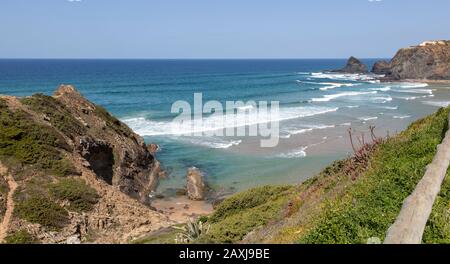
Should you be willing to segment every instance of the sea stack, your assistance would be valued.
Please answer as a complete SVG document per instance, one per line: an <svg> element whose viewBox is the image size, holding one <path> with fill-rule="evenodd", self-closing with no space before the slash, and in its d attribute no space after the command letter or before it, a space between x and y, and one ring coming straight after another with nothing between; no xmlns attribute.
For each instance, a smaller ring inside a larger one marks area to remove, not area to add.
<svg viewBox="0 0 450 264"><path fill-rule="evenodd" d="M450 41L446 40L442 40L438 41L427 41L417 46L400 49L390 63L390 70L386 77L387 79L394 80L416 79L427 80L450 80Z"/></svg>
<svg viewBox="0 0 450 264"><path fill-rule="evenodd" d="M354 74L363 73L368 73L368 69L366 65L364 64L358 59L352 56L348 59L347 64L344 68L338 70L334 70L331 72L346 73Z"/></svg>
<svg viewBox="0 0 450 264"><path fill-rule="evenodd" d="M198 201L205 200L207 191L207 186L205 183L204 177L204 173L199 170L198 168L194 167L188 169L187 174L187 194L190 200Z"/></svg>

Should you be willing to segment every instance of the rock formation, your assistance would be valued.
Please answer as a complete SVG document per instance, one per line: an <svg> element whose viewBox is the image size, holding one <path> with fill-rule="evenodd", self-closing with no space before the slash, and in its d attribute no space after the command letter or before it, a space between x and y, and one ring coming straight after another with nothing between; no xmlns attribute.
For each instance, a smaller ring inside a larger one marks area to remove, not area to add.
<svg viewBox="0 0 450 264"><path fill-rule="evenodd" d="M0 95L0 164L7 168L0 174L0 222L5 218L5 224L0 227L7 234L0 238L8 242L20 240L24 243L40 242L45 243L124 243L148 233L173 224L167 216L153 210L148 206L150 193L156 189L161 171L160 164L149 150L143 139L101 107L90 102L71 86L62 85L52 97L40 94L22 98ZM14 179L18 186L17 190L8 187L4 180L8 178ZM6 220L5 205L12 207L7 209L14 214Z"/></svg>
<svg viewBox="0 0 450 264"><path fill-rule="evenodd" d="M390 70L390 64L388 61L382 60L380 61L378 61L374 64L371 72L375 74L382 75L384 75L389 74Z"/></svg>
<svg viewBox="0 0 450 264"><path fill-rule="evenodd" d="M87 100L71 86L61 86L54 94L55 98L62 103L74 118L82 123L87 128L87 132L82 135L68 135L75 138L74 143L76 148L91 166L94 172L102 179L109 184L118 187L121 191L142 202L147 202L149 193L155 190L158 184L158 174L161 172L159 163L149 151L142 138L136 134L124 124L111 115L101 107L93 104Z"/></svg>
<svg viewBox="0 0 450 264"><path fill-rule="evenodd" d="M389 72L386 76L387 79L394 80L416 79L431 80L450 80L450 41L428 41L416 46L400 49L390 63L390 68Z"/></svg>
<svg viewBox="0 0 450 264"><path fill-rule="evenodd" d="M344 68L338 70L334 70L331 72L348 73L352 74L363 73L368 73L368 69L366 65L356 58L352 56L348 59L347 64Z"/></svg>
<svg viewBox="0 0 450 264"><path fill-rule="evenodd" d="M197 201L204 200L206 199L206 195L208 190L207 186L205 183L204 174L197 168L193 167L188 169L187 176L187 194L189 198L189 199Z"/></svg>

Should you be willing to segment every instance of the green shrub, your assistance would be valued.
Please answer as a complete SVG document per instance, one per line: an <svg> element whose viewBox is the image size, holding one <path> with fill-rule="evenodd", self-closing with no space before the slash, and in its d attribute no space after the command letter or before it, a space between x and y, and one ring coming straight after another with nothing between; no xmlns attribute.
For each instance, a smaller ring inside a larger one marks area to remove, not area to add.
<svg viewBox="0 0 450 264"><path fill-rule="evenodd" d="M55 199L62 201L66 201L70 202L68 209L74 211L79 212L83 212L91 210L98 201L99 197L96 191L85 183L85 182L79 179L66 178L61 180L57 183L50 185L50 192Z"/></svg>
<svg viewBox="0 0 450 264"><path fill-rule="evenodd" d="M29 106L33 111L44 114L49 118L49 122L55 127L66 135L72 138L77 135L82 135L86 133L86 128L76 119L73 116L61 102L50 96L45 95L41 94L36 94L30 97L26 97L21 100L22 103Z"/></svg>
<svg viewBox="0 0 450 264"><path fill-rule="evenodd" d="M260 205L266 203L271 200L277 199L279 195L293 187L289 186L262 186L264 187L259 187L243 192L237 194L227 199L221 203L209 219L209 222L214 223L222 220L234 214L239 213L243 210L252 208Z"/></svg>
<svg viewBox="0 0 450 264"><path fill-rule="evenodd" d="M25 165L35 165L56 175L63 176L72 174L76 172L75 168L64 157L62 150L71 151L71 149L62 136L59 135L55 130L50 127L35 123L28 114L20 110L12 111L5 107L0 107L0 156L11 158Z"/></svg>
<svg viewBox="0 0 450 264"><path fill-rule="evenodd" d="M298 242L303 243L333 244L338 243L366 243L368 238L377 237L383 240L388 229L394 222L401 208L405 198L411 194L418 182L423 176L427 165L431 162L435 154L437 145L442 141L443 135L447 128L448 116L449 109L441 109L436 113L426 118L413 123L406 131L382 144L373 155L370 161L370 167L362 174L357 182L346 188L345 196L327 202L321 214L314 219L310 229L302 234ZM428 234L425 238L433 240L439 237L443 227L449 235L448 215L442 215L446 204L448 213L448 194L442 193L444 197L442 204L438 205L440 217L431 219L432 226L427 226Z"/></svg>
<svg viewBox="0 0 450 264"><path fill-rule="evenodd" d="M197 242L201 243L205 242L210 243L232 243L240 241L251 231L266 224L272 220L279 220L284 216L282 212L286 205L294 188L290 186L265 186L256 188L237 194L226 200L221 204L207 221L212 225L207 235L201 236Z"/></svg>
<svg viewBox="0 0 450 264"><path fill-rule="evenodd" d="M128 137L133 134L132 130L124 124L119 120L113 116L104 108L102 106L96 105L95 108L94 113L101 118L106 122L107 126L111 128L119 134L121 134Z"/></svg>
<svg viewBox="0 0 450 264"><path fill-rule="evenodd" d="M25 230L19 230L5 237L5 243L8 244L38 244L38 242L37 238L36 238Z"/></svg>
<svg viewBox="0 0 450 264"><path fill-rule="evenodd" d="M32 223L42 224L40 225L54 229L59 229L65 226L68 222L68 212L63 208L56 203L46 198L42 197L32 197L16 203L14 214L18 217L24 219Z"/></svg>
<svg viewBox="0 0 450 264"><path fill-rule="evenodd" d="M450 170L449 170L442 186L441 191L436 200L431 214L426 227L423 238L423 243L432 244L450 244Z"/></svg>

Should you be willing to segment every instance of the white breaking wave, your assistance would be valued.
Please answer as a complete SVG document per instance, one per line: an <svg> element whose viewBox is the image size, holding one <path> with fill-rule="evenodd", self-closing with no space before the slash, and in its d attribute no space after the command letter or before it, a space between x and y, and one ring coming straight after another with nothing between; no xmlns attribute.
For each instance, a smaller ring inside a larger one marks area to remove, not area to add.
<svg viewBox="0 0 450 264"><path fill-rule="evenodd" d="M359 81L360 81L372 83L377 83L380 81L376 79L383 76L382 75L362 74L353 74L335 73L331 73L318 72L314 73L311 73L312 78L328 79L337 80Z"/></svg>
<svg viewBox="0 0 450 264"><path fill-rule="evenodd" d="M426 83L404 83L399 86L402 88L420 88L427 87L430 85Z"/></svg>
<svg viewBox="0 0 450 264"><path fill-rule="evenodd" d="M376 120L379 118L377 117L359 117L361 118L357 118L362 121L367 121Z"/></svg>
<svg viewBox="0 0 450 264"><path fill-rule="evenodd" d="M342 97L346 97L362 95L375 94L377 94L377 91L374 91L370 92L344 92L336 94L328 95L326 95L321 98L312 98L312 101L315 102L326 102Z"/></svg>
<svg viewBox="0 0 450 264"><path fill-rule="evenodd" d="M432 93L431 95L419 96L403 97L396 97L396 98L405 100L409 101L418 99L423 98L430 98L435 96Z"/></svg>
<svg viewBox="0 0 450 264"><path fill-rule="evenodd" d="M391 89L391 88L389 85L388 87L378 88L371 88L368 90L375 91L384 91L382 92L390 91Z"/></svg>
<svg viewBox="0 0 450 264"><path fill-rule="evenodd" d="M424 104L433 106L442 107L446 107L450 106L450 101L423 101L425 102L421 102Z"/></svg>
<svg viewBox="0 0 450 264"><path fill-rule="evenodd" d="M270 112L266 115L258 115L258 111L250 111L250 113L243 113L239 112L235 115L212 116L203 118L202 125L197 125L195 120L186 121L182 124L173 123L170 121L159 121L149 120L143 117L130 118L122 120L125 123L137 133L142 136L175 135L191 135L195 133L209 132L222 130L228 128L233 128L247 126L252 126L267 123L276 122L324 114L332 112L336 112L339 108L323 107L291 107L287 108L281 108L278 116L271 116Z"/></svg>
<svg viewBox="0 0 450 264"><path fill-rule="evenodd" d="M298 83L303 83L315 85L325 85L325 87L319 88L320 90L325 91L342 87L351 87L361 85L360 83L343 83L325 82L313 82L297 80Z"/></svg>
<svg viewBox="0 0 450 264"><path fill-rule="evenodd" d="M276 157L281 158L293 159L296 158L303 158L307 156L306 149L307 151L308 147L300 147L302 148L298 149L285 153L283 153L276 155Z"/></svg>
<svg viewBox="0 0 450 264"><path fill-rule="evenodd" d="M191 144L217 149L227 149L234 146L237 146L242 143L242 140L235 140L227 141L216 137L212 138L203 137L199 138L184 138L187 139Z"/></svg>
<svg viewBox="0 0 450 264"><path fill-rule="evenodd" d="M433 94L433 90L431 89L399 89L395 89L397 90L393 90L393 92L402 93L406 93L423 94L427 94L431 95Z"/></svg>
<svg viewBox="0 0 450 264"><path fill-rule="evenodd" d="M393 116L394 119L402 119L411 118L411 116L407 115L403 115L405 116Z"/></svg>
<svg viewBox="0 0 450 264"><path fill-rule="evenodd" d="M390 110L398 110L399 107L397 106L392 106L394 107L388 106L384 107L381 108L385 109Z"/></svg>
<svg viewBox="0 0 450 264"><path fill-rule="evenodd" d="M376 97L370 98L374 101L372 102L384 104L388 102L390 102L394 99L393 98L389 96L384 96L386 97Z"/></svg>
<svg viewBox="0 0 450 264"><path fill-rule="evenodd" d="M305 128L288 130L284 131L290 135L295 135L302 134L316 130L321 130L331 128L335 128L335 125L311 125L313 126L308 126Z"/></svg>
<svg viewBox="0 0 450 264"><path fill-rule="evenodd" d="M337 88L344 87L351 87L359 85L360 84L352 84L336 83L322 83L320 84L329 85L321 88L320 89L320 90L325 91Z"/></svg>

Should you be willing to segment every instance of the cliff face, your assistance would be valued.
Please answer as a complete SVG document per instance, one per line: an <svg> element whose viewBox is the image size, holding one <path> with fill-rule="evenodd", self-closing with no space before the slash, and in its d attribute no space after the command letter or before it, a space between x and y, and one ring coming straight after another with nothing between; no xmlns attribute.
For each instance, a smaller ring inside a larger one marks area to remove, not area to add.
<svg viewBox="0 0 450 264"><path fill-rule="evenodd" d="M394 80L415 79L442 80L450 80L450 41L428 41L416 46L400 49L390 63L389 70L386 75L386 78Z"/></svg>
<svg viewBox="0 0 450 264"><path fill-rule="evenodd" d="M76 243L83 242L122 243L171 224L167 217L147 207L149 193L158 186L158 178L161 173L160 164L149 151L142 138L131 131L128 127L112 116L104 109L88 101L71 86L61 86L53 96L37 95L21 98L0 95L0 241L28 243L34 242L53 243Z"/></svg>
<svg viewBox="0 0 450 264"><path fill-rule="evenodd" d="M101 107L93 104L80 95L72 86L62 86L54 93L54 98L63 104L73 117L85 128L86 132L82 133L68 133L68 137L73 138L73 143L76 151L88 162L84 163L93 170L99 177L109 184L117 187L126 194L144 203L148 202L148 196L150 192L155 190L158 184L158 176L161 172L159 163L148 150L143 139Z"/></svg>
<svg viewBox="0 0 450 264"><path fill-rule="evenodd" d="M372 69L372 73L381 75L385 75L389 73L390 71L390 63L387 61L381 60L383 61L378 61L374 64Z"/></svg>

